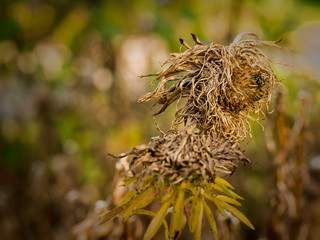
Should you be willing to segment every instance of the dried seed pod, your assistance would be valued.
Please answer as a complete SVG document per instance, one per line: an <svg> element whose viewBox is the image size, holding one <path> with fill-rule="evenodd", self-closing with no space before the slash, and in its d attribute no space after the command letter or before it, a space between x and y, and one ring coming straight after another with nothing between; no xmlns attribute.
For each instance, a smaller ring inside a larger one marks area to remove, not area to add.
<svg viewBox="0 0 320 240"><path fill-rule="evenodd" d="M186 52L172 54L173 57L167 60L163 65L167 65L162 71L147 76L155 76L151 85L158 81L158 85L155 90L145 95L139 99L139 102L145 102L155 98L158 104L162 104L160 110L154 114L159 114L175 101L185 98L186 101L177 111L173 122L172 129L177 129L180 123L184 123L188 126L192 127L201 132L214 132L219 137L225 137L233 140L244 139L250 132L250 128L247 123L252 112L259 113L263 105L269 103L271 98L271 91L275 87L277 80L276 76L271 67L269 59L264 54L257 46L262 45L277 47L276 42L270 42L262 41L257 35L250 33L242 33L228 46L224 46L214 43L207 45L203 45L195 35L192 35L195 45L192 49L183 40L179 40L183 46L187 48Z"/></svg>

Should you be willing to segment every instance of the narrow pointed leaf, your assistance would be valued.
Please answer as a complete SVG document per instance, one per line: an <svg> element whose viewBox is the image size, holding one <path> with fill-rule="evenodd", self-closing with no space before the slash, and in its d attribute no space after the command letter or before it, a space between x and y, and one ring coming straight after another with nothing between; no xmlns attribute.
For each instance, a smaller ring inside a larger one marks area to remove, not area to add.
<svg viewBox="0 0 320 240"><path fill-rule="evenodd" d="M123 205L119 206L115 208L110 211L107 212L100 215L99 220L97 224L99 225L104 223L110 221L122 213L125 209L127 205Z"/></svg>
<svg viewBox="0 0 320 240"><path fill-rule="evenodd" d="M124 220L126 220L132 215L132 211L135 209L143 208L147 206L152 202L155 200L156 196L155 190L152 188L150 188L141 194L136 198L128 202L129 206L127 207L123 213Z"/></svg>
<svg viewBox="0 0 320 240"><path fill-rule="evenodd" d="M184 206L187 205L191 200L192 202L192 197L187 198L186 200L184 200L183 204Z"/></svg>
<svg viewBox="0 0 320 240"><path fill-rule="evenodd" d="M216 206L220 213L225 217L227 217L227 215L221 204L219 199L217 199L213 196L210 195L206 193L201 194L207 199L213 202Z"/></svg>
<svg viewBox="0 0 320 240"><path fill-rule="evenodd" d="M213 189L222 193L224 193L230 197L235 198L233 199L237 199L244 200L244 198L243 198L229 189L224 185L219 183L215 184L211 184L211 185Z"/></svg>
<svg viewBox="0 0 320 240"><path fill-rule="evenodd" d="M215 238L216 239L218 240L218 235L216 222L213 214L211 210L203 198L202 201L203 207L209 222L210 226L210 227Z"/></svg>
<svg viewBox="0 0 320 240"><path fill-rule="evenodd" d="M216 177L214 180L214 181L217 185L218 183L221 184L222 184L231 189L234 189L234 187L228 182L224 179L219 177Z"/></svg>
<svg viewBox="0 0 320 240"><path fill-rule="evenodd" d="M170 228L170 232L169 234L171 239L174 239L177 234L181 230L183 223L183 210L184 204L183 206L185 192L184 189L184 183L182 183L179 190L178 191L177 196L174 203L173 208L173 213L171 219Z"/></svg>
<svg viewBox="0 0 320 240"><path fill-rule="evenodd" d="M200 201L199 196L197 193L195 196L194 194L192 205L190 219L190 232L193 234L196 228L198 218L197 220L197 218L199 214L200 210Z"/></svg>
<svg viewBox="0 0 320 240"><path fill-rule="evenodd" d="M167 215L167 211L170 206L172 201L171 200L166 202L165 202L152 220L149 225L144 236L144 240L151 240L159 229L161 225L164 220L165 216Z"/></svg>
<svg viewBox="0 0 320 240"><path fill-rule="evenodd" d="M218 183L220 182L216 182L216 186L217 185L222 189L225 194L231 197L233 197L233 196L230 189L229 189L223 184Z"/></svg>
<svg viewBox="0 0 320 240"><path fill-rule="evenodd" d="M135 178L128 177L123 180L124 183L120 186L125 186L130 184L133 183L137 182L138 180L139 179Z"/></svg>
<svg viewBox="0 0 320 240"><path fill-rule="evenodd" d="M145 209L135 209L133 213L134 214L147 215L155 217L157 213L155 212L150 211ZM167 222L166 222L164 218L162 222L162 223L164 227L165 231L165 239L169 239L169 231Z"/></svg>
<svg viewBox="0 0 320 240"><path fill-rule="evenodd" d="M255 229L251 222L249 221L247 217L238 210L232 206L226 203L225 203L223 207L228 211L242 222L252 229L254 230Z"/></svg>
<svg viewBox="0 0 320 240"><path fill-rule="evenodd" d="M241 203L240 203L236 200L232 198L222 195L215 195L215 198L221 201L232 204L237 206L241 206Z"/></svg>
<svg viewBox="0 0 320 240"><path fill-rule="evenodd" d="M123 204L134 198L137 194L138 195L150 186L150 181L145 183L144 183L142 187L136 187L128 191L123 198L121 202L121 204Z"/></svg>
<svg viewBox="0 0 320 240"><path fill-rule="evenodd" d="M201 240L202 223L203 219L203 205L201 200L197 201L199 202L199 213L197 217L196 228L193 235L194 236L194 240Z"/></svg>
<svg viewBox="0 0 320 240"><path fill-rule="evenodd" d="M123 204L127 202L137 196L141 191L142 190L138 191L140 190L136 188L132 188L134 189L129 190L122 199L120 204Z"/></svg>
<svg viewBox="0 0 320 240"><path fill-rule="evenodd" d="M245 199L239 195L235 193L231 190L229 190L230 193L234 199L238 199L243 200Z"/></svg>
<svg viewBox="0 0 320 240"><path fill-rule="evenodd" d="M224 190L216 184L215 183L211 183L211 187L215 190L219 192L224 193Z"/></svg>

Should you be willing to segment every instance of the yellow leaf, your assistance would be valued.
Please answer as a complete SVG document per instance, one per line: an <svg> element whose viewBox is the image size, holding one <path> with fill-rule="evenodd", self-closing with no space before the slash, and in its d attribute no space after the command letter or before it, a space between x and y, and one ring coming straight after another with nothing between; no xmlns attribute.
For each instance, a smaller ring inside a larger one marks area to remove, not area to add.
<svg viewBox="0 0 320 240"><path fill-rule="evenodd" d="M224 179L219 177L216 177L214 181L216 184L222 184L229 188L234 189L234 187L228 182Z"/></svg>
<svg viewBox="0 0 320 240"><path fill-rule="evenodd" d="M143 208L147 206L153 201L155 200L156 196L155 189L151 188L150 188L146 190L137 197L136 198L129 201L128 204L129 205L125 210L122 215L124 218L124 220L126 220L132 215L132 211L135 209Z"/></svg>
<svg viewBox="0 0 320 240"><path fill-rule="evenodd" d="M139 180L137 178L129 177L125 178L123 181L124 183L120 186L125 186L130 184L133 183L137 182Z"/></svg>
<svg viewBox="0 0 320 240"><path fill-rule="evenodd" d="M168 201L163 203L162 207L160 209L150 223L147 229L143 239L145 240L149 240L153 238L156 233L164 220L165 217L167 213L167 211L170 206L172 202L171 200Z"/></svg>
<svg viewBox="0 0 320 240"><path fill-rule="evenodd" d="M183 214L185 189L186 186L184 182L177 188L179 188L178 191L177 196L175 199L175 201L173 207L173 211L171 219L170 227L170 231L169 234L171 239L176 239L176 235L177 237L183 225Z"/></svg>
<svg viewBox="0 0 320 240"><path fill-rule="evenodd" d="M213 202L216 206L220 212L224 217L227 217L227 215L224 210L221 204L219 199L217 199L213 196L210 195L206 193L202 193L203 196L207 199Z"/></svg>
<svg viewBox="0 0 320 240"><path fill-rule="evenodd" d="M216 182L216 186L217 185L222 189L225 194L231 197L233 197L231 193L231 190L227 188L224 184L220 184L219 182Z"/></svg>
<svg viewBox="0 0 320 240"><path fill-rule="evenodd" d="M156 213L145 209L135 209L133 212L133 214L136 214L147 215L155 217L156 215ZM162 223L164 227L165 231L165 239L169 239L168 229L168 225L166 221L165 220L164 218L162 222Z"/></svg>
<svg viewBox="0 0 320 240"><path fill-rule="evenodd" d="M134 189L129 190L122 199L120 204L124 204L135 197L139 194L140 194L141 190L140 191L136 188L132 188Z"/></svg>
<svg viewBox="0 0 320 240"><path fill-rule="evenodd" d="M244 198L230 190L229 191L230 193L234 199L237 199L244 200Z"/></svg>
<svg viewBox="0 0 320 240"><path fill-rule="evenodd" d="M216 222L213 214L211 210L207 204L204 199L201 199L203 204L204 210L208 219L212 232L215 238L216 239L218 240L218 235Z"/></svg>
<svg viewBox="0 0 320 240"><path fill-rule="evenodd" d="M109 221L113 219L119 215L124 211L127 206L128 205L122 205L120 206L119 206L113 209L112 210L102 214L99 216L99 220L97 224L99 225Z"/></svg>
<svg viewBox="0 0 320 240"><path fill-rule="evenodd" d="M193 235L194 236L194 240L201 240L202 223L203 217L203 205L201 200L198 200L199 206L199 213L197 217L196 228Z"/></svg>
<svg viewBox="0 0 320 240"><path fill-rule="evenodd" d="M222 195L215 195L215 198L221 201L228 203L233 204L237 206L241 206L241 203L240 203L236 200L232 198Z"/></svg>
<svg viewBox="0 0 320 240"><path fill-rule="evenodd" d="M252 229L254 230L255 229L251 222L249 221L247 217L238 210L232 206L226 203L225 202L223 207L228 211L242 222Z"/></svg>
<svg viewBox="0 0 320 240"><path fill-rule="evenodd" d="M132 199L138 195L142 192L149 187L151 182L149 181L145 183L140 188L136 187L127 192L123 198L121 202L121 204L123 204L127 202Z"/></svg>
<svg viewBox="0 0 320 240"><path fill-rule="evenodd" d="M191 234L192 232L193 234L196 228L197 222L197 218L199 214L200 210L200 203L199 194L195 194L197 195L194 195L192 203L190 218L190 223L189 225Z"/></svg>
<svg viewBox="0 0 320 240"><path fill-rule="evenodd" d="M219 183L215 183L217 184L211 184L212 188L220 192L224 193L230 197L235 198L233 199L238 199L243 200L243 198L229 189L224 185Z"/></svg>
<svg viewBox="0 0 320 240"><path fill-rule="evenodd" d="M224 193L223 189L216 184L215 183L211 183L211 187L215 190L219 192Z"/></svg>
<svg viewBox="0 0 320 240"><path fill-rule="evenodd" d="M184 207L186 205L191 201L192 201L192 197L190 197L186 199L183 203Z"/></svg>

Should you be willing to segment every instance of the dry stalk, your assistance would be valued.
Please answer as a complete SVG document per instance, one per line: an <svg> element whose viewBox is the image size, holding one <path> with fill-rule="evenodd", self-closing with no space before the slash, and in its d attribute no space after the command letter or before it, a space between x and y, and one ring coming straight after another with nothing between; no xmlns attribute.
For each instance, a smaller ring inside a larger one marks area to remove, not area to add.
<svg viewBox="0 0 320 240"><path fill-rule="evenodd" d="M269 132L277 134L273 139L271 134L265 137L270 146L275 146L275 148L268 149L271 155L274 160L276 177L275 188L275 193L271 201L271 212L269 221L268 238L273 239L309 239L312 234L311 229L313 224L311 218L317 214L311 203L315 200L304 196L307 191L306 183L308 180L308 173L306 169L305 144L306 146L306 131L308 123L308 117L310 102L309 94L305 92L301 92L299 102L299 111L291 128L286 120L288 117L284 107L285 101L285 97L283 92L278 92L275 120L269 122Z"/></svg>

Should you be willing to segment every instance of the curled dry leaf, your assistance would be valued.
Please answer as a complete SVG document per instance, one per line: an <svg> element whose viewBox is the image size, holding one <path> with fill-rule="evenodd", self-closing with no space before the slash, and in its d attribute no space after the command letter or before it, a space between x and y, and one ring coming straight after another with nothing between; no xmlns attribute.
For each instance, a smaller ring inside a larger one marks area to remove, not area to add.
<svg viewBox="0 0 320 240"><path fill-rule="evenodd" d="M186 100L184 104L178 108L173 123L172 128L177 129L180 123L185 123L187 126L192 127L202 132L214 132L218 135L232 139L244 139L250 132L248 120L251 119L250 112L259 113L263 105L269 103L271 98L271 92L277 82L277 78L270 65L270 61L258 46L263 45L278 47L275 42L262 41L257 35L250 33L242 33L228 46L224 46L216 43L212 43L208 45L203 45L196 36L192 34L195 45L192 49L180 38L181 45L187 48L185 52L171 54L172 58L168 59L164 64L164 69L155 74L145 75L148 76L155 76L150 85L158 82L156 89L140 98L138 102L146 102L156 98L158 104L163 105L155 115L159 114L166 110L171 104L182 99Z"/></svg>
<svg viewBox="0 0 320 240"><path fill-rule="evenodd" d="M155 177L159 183L163 182L173 184L180 182L185 179L191 179L196 180L201 178L203 182L208 178L213 180L217 176L222 176L231 175L237 167L240 161L250 163L249 159L245 157L243 153L240 149L240 144L223 138L219 139L213 137L212 133L206 134L201 134L189 133L186 131L171 131L161 137L152 139L148 144L135 147L128 151L116 157L123 157L127 156L130 163L129 169L140 182L146 178Z"/></svg>

